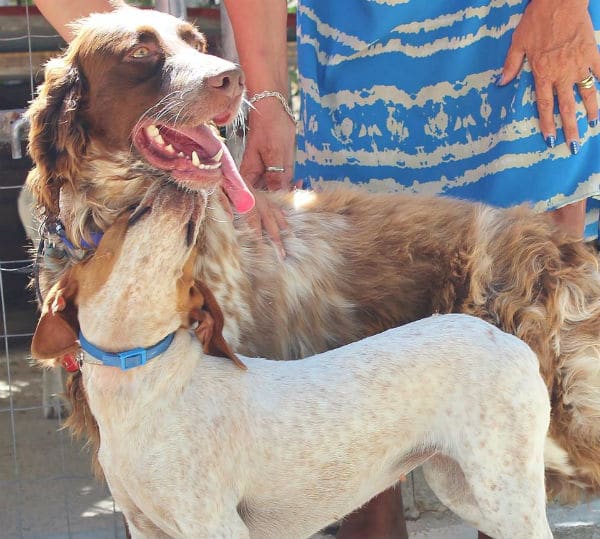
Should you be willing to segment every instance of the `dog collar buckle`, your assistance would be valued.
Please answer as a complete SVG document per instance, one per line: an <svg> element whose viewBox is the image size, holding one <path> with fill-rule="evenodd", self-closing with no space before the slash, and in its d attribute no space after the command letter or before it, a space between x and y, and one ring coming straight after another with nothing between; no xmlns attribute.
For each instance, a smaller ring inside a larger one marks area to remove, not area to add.
<svg viewBox="0 0 600 539"><path fill-rule="evenodd" d="M160 355L168 349L174 338L175 332L170 334L153 346L147 348L139 347L116 353L108 352L102 350L91 343L79 332L79 342L82 350L92 357L89 359L84 356L84 362L114 367L118 367L124 371L132 369L144 365L152 359Z"/></svg>
<svg viewBox="0 0 600 539"><path fill-rule="evenodd" d="M145 348L135 348L118 354L120 362L120 367L123 371L131 369L136 367L145 365L147 361L147 352Z"/></svg>

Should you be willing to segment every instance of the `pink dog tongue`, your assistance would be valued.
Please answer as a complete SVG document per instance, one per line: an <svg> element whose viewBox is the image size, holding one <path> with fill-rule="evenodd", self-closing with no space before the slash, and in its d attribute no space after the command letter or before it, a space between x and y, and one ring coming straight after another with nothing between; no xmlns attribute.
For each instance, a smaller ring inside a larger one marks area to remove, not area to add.
<svg viewBox="0 0 600 539"><path fill-rule="evenodd" d="M254 207L255 201L253 194L249 190L240 174L230 153L225 144L221 142L223 150L223 155L221 160L222 164L222 170L224 178L224 183L223 187L225 192L234 206L237 212L242 213L248 212Z"/></svg>

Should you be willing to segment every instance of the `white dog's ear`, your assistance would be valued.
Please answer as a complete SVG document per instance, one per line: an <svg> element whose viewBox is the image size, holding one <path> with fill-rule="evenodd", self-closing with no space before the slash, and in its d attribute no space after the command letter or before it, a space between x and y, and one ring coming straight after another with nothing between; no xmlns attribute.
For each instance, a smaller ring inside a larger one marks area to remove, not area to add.
<svg viewBox="0 0 600 539"><path fill-rule="evenodd" d="M224 320L222 312L214 296L208 287L199 281L195 281L191 294L196 294L200 307L192 309L189 317L198 322L198 326L195 332L204 349L205 353L215 356L228 358L232 360L236 366L243 370L247 369L244 364L231 349L223 337L222 332L224 324Z"/></svg>
<svg viewBox="0 0 600 539"><path fill-rule="evenodd" d="M77 289L76 281L71 279L69 274L52 287L44 302L41 316L39 320L32 340L31 351L33 358L40 360L53 360L69 353L74 353L79 348L78 339L79 326L77 318L77 309L74 302Z"/></svg>

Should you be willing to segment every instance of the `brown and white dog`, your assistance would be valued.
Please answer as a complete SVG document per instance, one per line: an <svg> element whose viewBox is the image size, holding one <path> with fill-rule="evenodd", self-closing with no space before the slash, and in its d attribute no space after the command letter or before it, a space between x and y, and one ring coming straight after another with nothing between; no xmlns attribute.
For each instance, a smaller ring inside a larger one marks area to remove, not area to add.
<svg viewBox="0 0 600 539"><path fill-rule="evenodd" d="M375 195L351 189L267 195L269 203L284 210L288 225L282 236L287 257L282 261L268 237L258 237L243 214L232 223L219 195L221 186L240 213L250 208L252 200L221 142L207 125L227 122L236 115L242 96L243 77L235 66L203 53L203 40L190 25L167 15L124 7L112 13L95 15L83 21L76 37L63 57L52 61L46 69L46 80L28 113L31 121L30 150L35 166L28 180L46 219L61 218L71 243L90 242L93 232L105 230L124 209L138 204L151 187L173 182L200 193L207 205L197 242L200 253L193 274L212 288L225 314L225 337L236 351L254 356L296 360L435 313L466 313L478 316L526 341L538 356L541 372L551 398L552 418L546 450L547 483L551 493L600 493L600 277L596 256L580 242L572 241L543 215L536 215L524 207L505 210L450 199L403 195ZM57 281L61 273L46 267L41 276L44 290ZM71 422L80 428L76 413Z"/></svg>
<svg viewBox="0 0 600 539"><path fill-rule="evenodd" d="M173 187L158 193L151 208L129 228L127 217L118 219L106 232L93 257L73 267L49 293L31 346L34 357L52 358L82 346L82 370L85 390L100 432L99 460L116 502L124 511L133 538L226 539L305 539L360 506L420 464L437 496L461 517L497 539L548 539L552 537L545 514L544 447L550 412L549 399L534 352L520 340L475 317L460 314L436 315L294 363L234 356L222 345L222 315L209 290L194 279L191 260L204 202ZM207 350L223 350L239 366L203 352L197 334ZM189 330L191 320L201 320L195 334ZM144 353L148 354L147 362L136 365Z"/></svg>

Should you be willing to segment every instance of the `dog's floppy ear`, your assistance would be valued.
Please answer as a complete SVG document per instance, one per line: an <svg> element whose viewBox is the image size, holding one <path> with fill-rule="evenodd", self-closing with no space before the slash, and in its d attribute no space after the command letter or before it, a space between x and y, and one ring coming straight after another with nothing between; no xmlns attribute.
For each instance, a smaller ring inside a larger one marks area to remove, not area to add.
<svg viewBox="0 0 600 539"><path fill-rule="evenodd" d="M82 105L83 87L85 83L76 59L72 53L67 52L64 56L48 61L45 70L45 82L40 86L38 96L33 100L27 112L30 123L28 150L34 163L35 167L27 178L27 184L36 197L49 213L58 215L58 194L63 181L77 177L77 164L86 150L87 136L78 113Z"/></svg>
<svg viewBox="0 0 600 539"><path fill-rule="evenodd" d="M214 296L208 287L199 281L195 281L194 286L195 292L203 297L203 305L199 308L194 309L191 314L191 318L198 321L198 326L195 332L203 346L205 352L214 356L229 358L241 369L246 370L247 368L231 349L223 337L222 332L224 324L224 320L222 312Z"/></svg>
<svg viewBox="0 0 600 539"><path fill-rule="evenodd" d="M79 325L77 318L77 309L74 302L77 286L76 280L70 278L70 273L53 286L45 299L41 315L32 340L31 351L33 358L40 360L52 360L68 353L75 353L79 347L78 340Z"/></svg>

